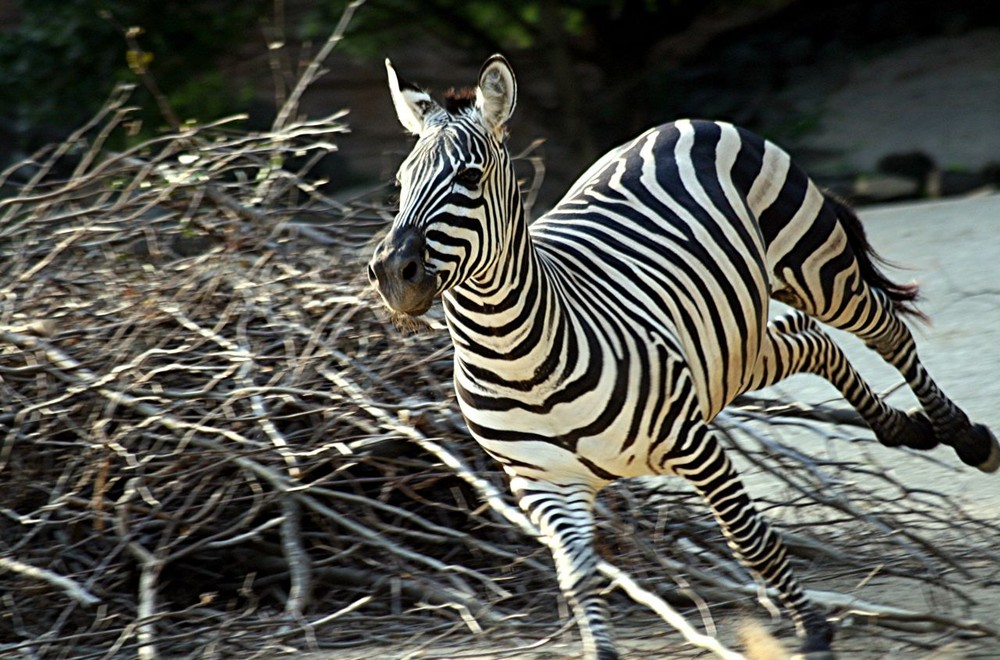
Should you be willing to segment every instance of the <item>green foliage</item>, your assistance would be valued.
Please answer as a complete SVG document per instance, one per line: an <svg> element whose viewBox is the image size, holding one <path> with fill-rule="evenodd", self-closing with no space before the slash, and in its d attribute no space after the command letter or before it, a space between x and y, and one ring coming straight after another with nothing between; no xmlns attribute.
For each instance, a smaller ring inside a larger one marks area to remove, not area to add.
<svg viewBox="0 0 1000 660"><path fill-rule="evenodd" d="M85 108L95 101L99 103L110 87L108 79L119 58L124 65L124 43L111 24L98 18L98 7L110 4L89 0L32 0L21 2L23 21L17 28L0 33L0 106L4 115L50 123L75 122L87 115ZM116 44L119 52L111 48L95 47L99 44Z"/></svg>
<svg viewBox="0 0 1000 660"><path fill-rule="evenodd" d="M182 121L195 120L202 121L246 111L254 96L254 91L250 85L237 86L236 82L227 78L223 73L217 70L202 71L198 76L174 84L168 92L172 106Z"/></svg>
<svg viewBox="0 0 1000 660"><path fill-rule="evenodd" d="M474 59L480 58L483 51L546 48L552 35L557 32L573 42L573 53L586 59L605 48L603 41L607 33L618 33L627 41L647 45L672 34L683 31L695 17L754 7L760 9L789 5L793 0L372 0L359 11L351 28L351 37L344 46L360 55L381 57L408 37L433 35L440 40L475 53ZM332 22L338 18L350 0L317 0L314 9L302 24L302 37L321 39Z"/></svg>
<svg viewBox="0 0 1000 660"><path fill-rule="evenodd" d="M551 0L427 0L420 2L409 0L382 0L364 5L351 27L351 37L344 46L359 56L382 57L401 41L416 36L425 37L429 34L474 53L477 59L484 52L496 50L527 49L537 46L542 32L543 5L554 7L561 23L555 27L570 36L579 36L589 27L588 12L594 9L606 10L618 3L605 1L579 0L572 2L555 2ZM302 24L302 37L321 38L348 4L348 0L333 0L320 3Z"/></svg>
<svg viewBox="0 0 1000 660"><path fill-rule="evenodd" d="M237 105L246 95L227 87L226 82L206 64L257 29L257 21L270 5L266 0L153 0L19 0L21 20L15 26L0 29L0 116L35 124L74 126L91 116L105 99L116 81L136 81L137 68L147 68L171 103L176 103L182 116L189 112L203 120L241 109ZM137 38L145 54L130 53L122 30L135 26L142 29ZM163 124L153 105L140 95L135 100L150 108L144 118L154 126Z"/></svg>

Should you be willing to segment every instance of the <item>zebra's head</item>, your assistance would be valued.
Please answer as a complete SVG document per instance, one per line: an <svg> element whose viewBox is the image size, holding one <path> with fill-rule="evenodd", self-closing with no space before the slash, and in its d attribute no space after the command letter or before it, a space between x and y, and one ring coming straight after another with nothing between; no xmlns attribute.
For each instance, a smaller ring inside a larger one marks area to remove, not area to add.
<svg viewBox="0 0 1000 660"><path fill-rule="evenodd" d="M368 269L368 278L391 310L412 315L424 314L436 296L469 280L486 278L496 262L509 231L510 218L518 198L516 181L505 144L507 125L516 103L516 82L508 61L496 54L484 63L476 89L447 96L443 107L418 87L400 81L388 60L386 64L393 102L402 126L419 139L399 169L397 179L400 190L399 211L386 238L376 248Z"/></svg>

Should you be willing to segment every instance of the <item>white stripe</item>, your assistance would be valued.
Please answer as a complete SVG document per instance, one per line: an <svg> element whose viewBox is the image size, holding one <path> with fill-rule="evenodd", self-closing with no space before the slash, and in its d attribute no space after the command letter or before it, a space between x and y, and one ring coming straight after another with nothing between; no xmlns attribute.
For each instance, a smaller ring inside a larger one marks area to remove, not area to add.
<svg viewBox="0 0 1000 660"><path fill-rule="evenodd" d="M754 215L759 217L760 213L771 205L778 196L785 181L790 165L790 158L785 152L771 142L765 141L765 145L761 169L751 188L747 198L748 203Z"/></svg>

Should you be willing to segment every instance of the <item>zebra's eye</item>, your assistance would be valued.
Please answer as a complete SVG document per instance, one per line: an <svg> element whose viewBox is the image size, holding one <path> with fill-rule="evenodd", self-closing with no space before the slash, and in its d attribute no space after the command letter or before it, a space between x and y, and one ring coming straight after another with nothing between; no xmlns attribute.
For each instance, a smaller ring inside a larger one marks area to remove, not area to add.
<svg viewBox="0 0 1000 660"><path fill-rule="evenodd" d="M472 167L463 167L456 172L454 179L457 183L471 190L476 188L481 180L482 172L480 169Z"/></svg>

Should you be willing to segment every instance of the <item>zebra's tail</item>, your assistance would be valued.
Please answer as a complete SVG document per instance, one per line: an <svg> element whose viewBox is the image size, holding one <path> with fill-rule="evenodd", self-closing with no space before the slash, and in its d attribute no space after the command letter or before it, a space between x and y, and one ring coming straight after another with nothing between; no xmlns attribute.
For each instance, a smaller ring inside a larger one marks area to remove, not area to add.
<svg viewBox="0 0 1000 660"><path fill-rule="evenodd" d="M846 203L827 190L824 195L846 233L849 244L856 257L862 277L870 286L877 288L886 293L899 313L910 315L928 324L930 320L915 304L919 297L919 286L915 283L900 284L888 279L879 266L894 266L876 252L869 242L862 224L854 210Z"/></svg>

